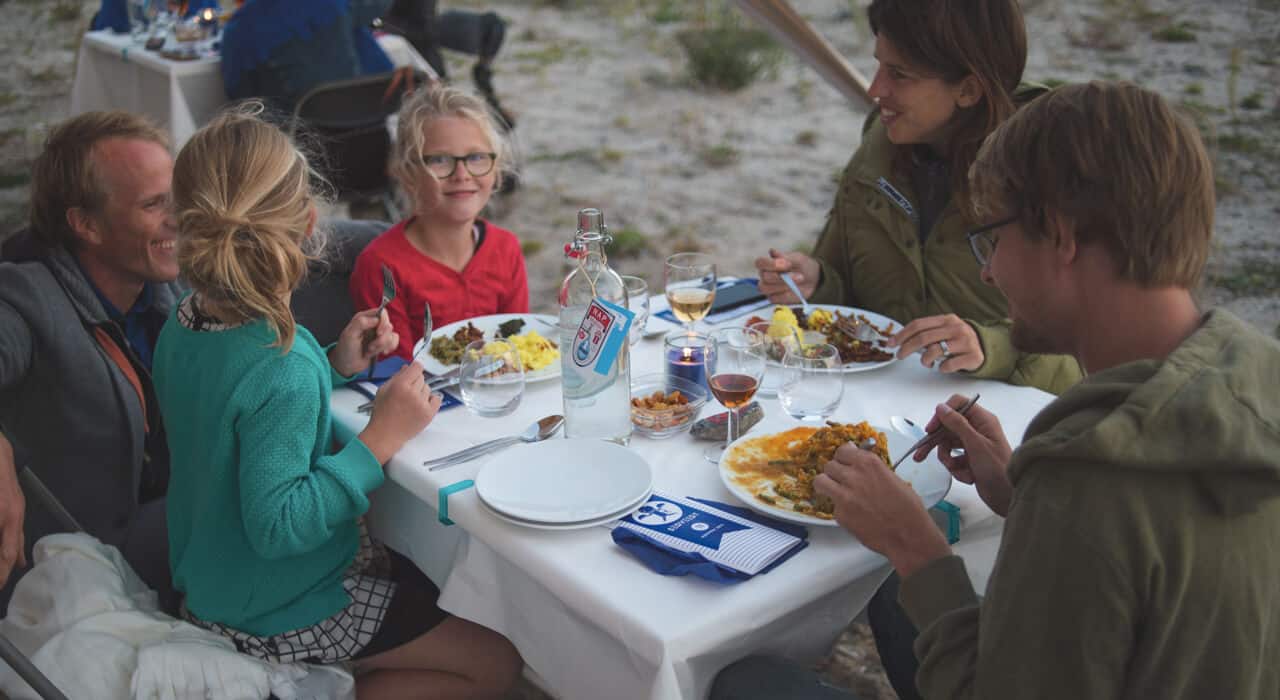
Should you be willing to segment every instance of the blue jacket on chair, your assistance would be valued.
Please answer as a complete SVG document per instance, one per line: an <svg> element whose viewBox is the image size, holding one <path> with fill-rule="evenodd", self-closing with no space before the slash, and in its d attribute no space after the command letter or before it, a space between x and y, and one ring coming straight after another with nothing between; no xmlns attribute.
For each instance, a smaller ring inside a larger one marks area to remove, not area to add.
<svg viewBox="0 0 1280 700"><path fill-rule="evenodd" d="M290 112L303 94L323 83L393 70L391 62L377 44L367 25L387 8L391 0L249 0L229 21L223 33L221 69L227 94L230 99L261 98L279 109Z"/></svg>

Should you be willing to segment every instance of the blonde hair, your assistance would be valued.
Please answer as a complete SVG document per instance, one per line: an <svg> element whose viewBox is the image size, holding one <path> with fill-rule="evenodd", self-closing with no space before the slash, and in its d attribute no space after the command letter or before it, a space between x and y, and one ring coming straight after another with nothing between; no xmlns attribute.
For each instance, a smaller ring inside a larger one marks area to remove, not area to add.
<svg viewBox="0 0 1280 700"><path fill-rule="evenodd" d="M68 209L79 208L89 212L99 212L107 199L100 164L96 163L95 152L98 144L109 139L139 140L154 143L168 150L169 144L166 134L145 117L121 111L88 112L62 122L49 133L41 152L32 165L31 174L30 203L31 218L34 231L49 247L60 245L72 248L78 244L68 226L66 217Z"/></svg>
<svg viewBox="0 0 1280 700"><path fill-rule="evenodd" d="M416 184L424 177L435 177L423 166L425 131L434 121L444 118L459 118L471 121L481 129L496 155L495 168L497 172L494 187L495 191L500 187L505 175L514 174L515 168L512 145L505 133L498 126L498 121L484 100L472 94L450 86L439 85L416 91L406 98L399 111L395 146L390 165L390 172L401 184L416 208Z"/></svg>
<svg viewBox="0 0 1280 700"><path fill-rule="evenodd" d="M186 143L175 160L173 190L178 226L178 259L183 275L204 304L226 323L239 323L261 318L274 330L277 345L286 353L291 347L297 327L286 298L304 279L308 264L323 245L323 235L307 236L316 195L311 186L317 178L305 156L282 131L262 119L260 103L249 103L220 114Z"/></svg>
<svg viewBox="0 0 1280 700"><path fill-rule="evenodd" d="M988 136L970 171L976 214L986 218L1017 215L1028 237L1047 238L1052 215L1062 216L1073 226L1078 242L1102 244L1111 255L1121 277L1147 287L1178 286L1193 289L1201 280L1213 233L1215 200L1213 167L1196 127L1154 92L1126 83L1095 82L1060 87L1032 101Z"/></svg>

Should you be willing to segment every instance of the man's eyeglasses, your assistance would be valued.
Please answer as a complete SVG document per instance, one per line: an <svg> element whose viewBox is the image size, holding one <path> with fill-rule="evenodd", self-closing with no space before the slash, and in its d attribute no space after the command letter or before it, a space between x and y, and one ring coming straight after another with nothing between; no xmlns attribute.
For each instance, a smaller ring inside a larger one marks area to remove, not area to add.
<svg viewBox="0 0 1280 700"><path fill-rule="evenodd" d="M496 154L491 152L477 152L459 156L454 156L446 154L428 154L423 156L422 161L427 170L438 179L450 178L456 170L458 164L462 163L469 174L475 177L481 177L491 172L496 162Z"/></svg>
<svg viewBox="0 0 1280 700"><path fill-rule="evenodd" d="M980 266L984 268L988 266L997 246L998 240L990 235L991 231L1018 221L1018 216L1015 215L971 230L967 235L967 239L973 254Z"/></svg>

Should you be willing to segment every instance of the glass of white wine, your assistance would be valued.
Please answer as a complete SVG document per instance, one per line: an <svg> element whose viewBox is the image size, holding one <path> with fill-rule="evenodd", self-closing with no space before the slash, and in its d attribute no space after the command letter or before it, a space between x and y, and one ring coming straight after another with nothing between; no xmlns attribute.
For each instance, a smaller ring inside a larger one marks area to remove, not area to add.
<svg viewBox="0 0 1280 700"><path fill-rule="evenodd" d="M692 331L695 323L706 317L714 301L716 285L716 266L711 256L704 253L688 252L673 254L666 259L664 269L665 294L674 315L685 324L687 330Z"/></svg>

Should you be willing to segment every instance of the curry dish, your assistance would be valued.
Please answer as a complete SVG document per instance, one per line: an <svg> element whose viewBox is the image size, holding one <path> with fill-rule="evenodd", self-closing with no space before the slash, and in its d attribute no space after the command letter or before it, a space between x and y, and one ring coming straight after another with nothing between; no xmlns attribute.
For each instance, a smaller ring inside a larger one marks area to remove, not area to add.
<svg viewBox="0 0 1280 700"><path fill-rule="evenodd" d="M756 499L771 506L826 520L833 519L833 503L813 493L812 480L823 471L827 462L831 460L836 449L847 442L859 443L871 437L876 441L870 449L884 461L886 468L891 468L886 436L865 422L854 424L829 422L823 428L799 427L783 432L745 440L735 445L724 461L733 481L753 494Z"/></svg>

